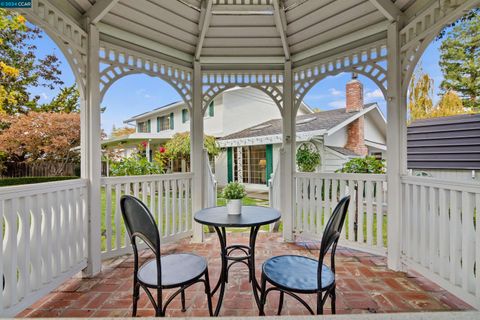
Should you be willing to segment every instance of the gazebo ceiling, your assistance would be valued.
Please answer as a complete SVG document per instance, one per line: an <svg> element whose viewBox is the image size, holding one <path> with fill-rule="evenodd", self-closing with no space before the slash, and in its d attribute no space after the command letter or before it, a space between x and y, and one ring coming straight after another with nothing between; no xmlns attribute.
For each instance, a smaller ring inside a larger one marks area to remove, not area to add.
<svg viewBox="0 0 480 320"><path fill-rule="evenodd" d="M249 64L257 63L280 64L287 60L299 63L376 41L386 39L386 31L389 21L396 19L399 15L403 15L406 21L431 1L415 0L319 0L122 0L51 0L54 4L80 23L86 17L98 24L101 40L125 46L132 45L138 50L147 50L175 60L190 63L197 60L205 64Z"/></svg>

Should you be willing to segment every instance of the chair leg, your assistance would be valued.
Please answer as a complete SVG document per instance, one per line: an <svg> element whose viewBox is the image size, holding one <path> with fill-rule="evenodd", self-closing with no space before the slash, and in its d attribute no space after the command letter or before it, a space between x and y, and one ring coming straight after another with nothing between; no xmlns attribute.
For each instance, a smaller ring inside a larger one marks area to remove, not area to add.
<svg viewBox="0 0 480 320"><path fill-rule="evenodd" d="M331 301L331 306L332 314L336 314L336 287L334 286L330 295Z"/></svg>
<svg viewBox="0 0 480 320"><path fill-rule="evenodd" d="M181 293L182 310L182 312L186 312L185 294L185 290L182 290Z"/></svg>
<svg viewBox="0 0 480 320"><path fill-rule="evenodd" d="M208 267L205 272L205 292L207 296L207 300L209 312L210 316L213 316L213 309L211 296L211 292L209 278Z"/></svg>
<svg viewBox="0 0 480 320"><path fill-rule="evenodd" d="M283 307L284 299L284 292L282 291L280 291L280 294L279 303L277 315L280 315Z"/></svg>
<svg viewBox="0 0 480 320"><path fill-rule="evenodd" d="M322 294L321 292L317 292L317 315L323 314L323 307L322 298Z"/></svg>
<svg viewBox="0 0 480 320"><path fill-rule="evenodd" d="M139 298L140 288L140 284L134 279L133 293L132 298L133 298L133 302L132 317L135 317L137 313L137 306Z"/></svg>
<svg viewBox="0 0 480 320"><path fill-rule="evenodd" d="M259 315L261 316L265 316L264 308L266 303L266 278L264 274L262 272L261 281L261 287L260 298L260 302Z"/></svg>

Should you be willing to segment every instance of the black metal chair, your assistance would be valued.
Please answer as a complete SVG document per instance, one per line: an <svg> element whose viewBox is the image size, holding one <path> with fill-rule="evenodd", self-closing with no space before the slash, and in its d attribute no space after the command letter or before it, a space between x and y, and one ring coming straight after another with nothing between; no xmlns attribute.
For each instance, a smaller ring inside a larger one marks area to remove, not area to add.
<svg viewBox="0 0 480 320"><path fill-rule="evenodd" d="M200 256L188 253L174 254L161 256L160 245L160 238L157 226L154 219L149 210L140 200L131 196L125 195L121 197L120 204L123 218L132 244L134 255L134 276L133 299L133 308L132 315L136 316L138 300L141 286L143 288L155 309L155 316L165 316L165 312L167 307L179 293L181 295L182 311L186 311L185 306L185 289L194 284L199 282L203 282L205 287L205 292L207 296L209 312L213 316L212 309L211 293L206 259ZM151 249L155 256L154 258L145 262L139 267L138 251L137 246L137 239L144 241L147 246ZM162 289L180 288L169 297L164 306L162 298ZM156 302L149 289L156 289L157 293Z"/></svg>
<svg viewBox="0 0 480 320"><path fill-rule="evenodd" d="M260 315L265 315L264 309L268 293L272 291L280 291L280 297L278 311L278 315L280 315L283 307L284 294L287 294L300 302L312 315L314 313L310 306L296 294L317 294L317 314L323 314L323 307L329 295L331 299L332 313L336 314L335 305L336 296L335 293L335 253L340 235L345 219L350 199L350 196L345 196L338 204L334 210L332 215L328 221L323 234L318 261L307 257L295 255L286 255L273 257L264 262L262 268L261 287L260 310ZM323 264L323 260L331 247L331 266L329 267ZM267 282L273 286L266 289Z"/></svg>

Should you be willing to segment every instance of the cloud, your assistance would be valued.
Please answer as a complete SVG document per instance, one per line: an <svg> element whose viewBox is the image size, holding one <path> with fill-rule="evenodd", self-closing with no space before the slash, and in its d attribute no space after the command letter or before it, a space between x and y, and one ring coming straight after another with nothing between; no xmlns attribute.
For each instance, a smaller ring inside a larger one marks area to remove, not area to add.
<svg viewBox="0 0 480 320"><path fill-rule="evenodd" d="M50 99L49 95L48 95L44 92L40 93L40 95L41 99L45 100L49 100Z"/></svg>
<svg viewBox="0 0 480 320"><path fill-rule="evenodd" d="M372 91L366 91L365 95L365 99L369 101L381 99L385 99L384 98L382 91L380 89L376 89Z"/></svg>
<svg viewBox="0 0 480 320"><path fill-rule="evenodd" d="M330 88L329 90L330 94L334 96L338 96L342 95L343 92L334 88Z"/></svg>
<svg viewBox="0 0 480 320"><path fill-rule="evenodd" d="M329 108L330 107L337 108L345 108L346 102L346 101L342 99L340 100L335 100L328 103Z"/></svg>

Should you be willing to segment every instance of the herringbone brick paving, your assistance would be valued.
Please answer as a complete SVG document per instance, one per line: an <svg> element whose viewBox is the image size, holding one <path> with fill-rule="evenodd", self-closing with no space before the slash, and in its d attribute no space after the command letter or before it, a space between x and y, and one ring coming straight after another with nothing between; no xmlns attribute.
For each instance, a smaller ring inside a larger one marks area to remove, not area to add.
<svg viewBox="0 0 480 320"><path fill-rule="evenodd" d="M386 258L345 248L338 248L336 259L337 289L337 313L395 312L465 310L471 307L441 288L417 274L397 272L386 269ZM131 254L104 262L102 273L93 278L85 279L79 275L69 280L50 294L38 301L28 309L19 314L18 317L118 317L131 315L133 258ZM248 271L246 267L240 264L232 267L225 297L220 316L251 316L258 315L250 284L247 279ZM270 256L285 254L296 254L317 257L319 242L284 243L279 234L260 233L257 240L256 251L256 266L258 280L262 262ZM212 286L217 281L220 269L219 247L216 235L209 235L204 243L196 244L186 240L163 246L163 254L178 252L194 252L207 258ZM180 297L172 302L167 312L167 316L208 316L208 311L202 284L197 284L186 290L187 304L187 312L181 312ZM286 295L283 313L289 315L306 315L306 310L297 302ZM145 294L141 293L138 316L154 316L153 310ZM266 315L275 315L278 302L278 293L271 293L266 306ZM229 243L248 243L248 234L232 233L228 235ZM150 258L150 253L144 250L142 259ZM330 304L328 300L324 313L330 313ZM314 307L314 295L307 299ZM217 301L215 296L214 305Z"/></svg>

